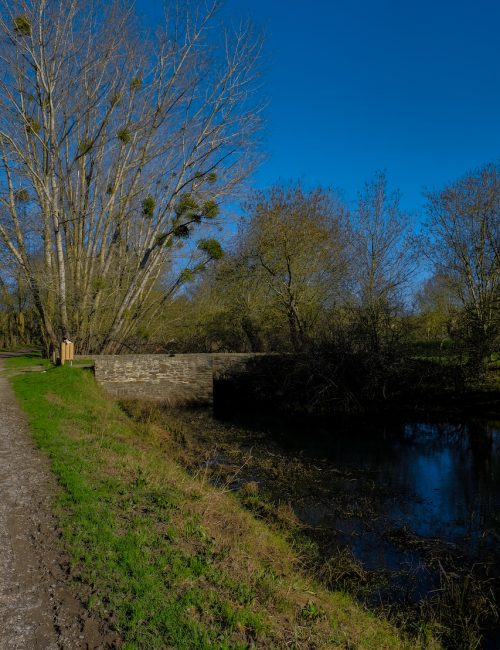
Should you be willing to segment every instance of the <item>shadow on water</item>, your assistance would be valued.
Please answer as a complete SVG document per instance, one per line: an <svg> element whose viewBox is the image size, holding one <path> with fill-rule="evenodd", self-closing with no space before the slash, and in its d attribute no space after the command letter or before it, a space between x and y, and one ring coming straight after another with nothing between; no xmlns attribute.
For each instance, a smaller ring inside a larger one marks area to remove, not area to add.
<svg viewBox="0 0 500 650"><path fill-rule="evenodd" d="M222 421L250 433L238 444L251 446L253 455L266 448L283 461L284 471L278 476L262 470L259 478L274 498L286 500L320 546L325 558L346 547L366 571L378 572L385 579L365 599L370 603L415 603L438 590L445 576L472 573L498 594L500 569L500 422L475 420L464 422L352 421L321 423L307 418L288 420L281 418L247 416L235 418L234 414ZM490 622L482 648L500 649L500 631L495 622Z"/></svg>

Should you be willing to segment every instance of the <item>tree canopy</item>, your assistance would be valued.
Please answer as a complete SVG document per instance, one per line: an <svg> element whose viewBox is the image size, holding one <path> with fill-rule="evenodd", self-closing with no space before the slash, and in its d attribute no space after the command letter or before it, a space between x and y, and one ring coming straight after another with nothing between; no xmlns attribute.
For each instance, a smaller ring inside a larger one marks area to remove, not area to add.
<svg viewBox="0 0 500 650"><path fill-rule="evenodd" d="M493 351L498 343L500 332L500 171L498 164L488 164L456 181L438 192L428 193L429 249L435 268L447 282L453 297L461 307L461 315L456 326L456 336L462 339L468 348L470 364L480 365L485 357Z"/></svg>
<svg viewBox="0 0 500 650"><path fill-rule="evenodd" d="M46 345L55 345L62 335L73 337L81 351L119 352L129 334L156 309L149 300L163 272L170 269L175 276L166 292L181 285L188 272L177 260L179 250L205 224L217 218L222 200L233 193L253 167L252 141L259 124L259 112L253 93L260 42L248 24L235 31L221 27L218 20L218 1L168 3L164 23L151 33L141 28L132 3L118 0L110 3L81 0L20 0L2 3L0 10L1 53L0 96L0 241L14 264L22 271L31 290ZM196 273L208 259L220 256L220 248L208 236L191 250L189 270Z"/></svg>

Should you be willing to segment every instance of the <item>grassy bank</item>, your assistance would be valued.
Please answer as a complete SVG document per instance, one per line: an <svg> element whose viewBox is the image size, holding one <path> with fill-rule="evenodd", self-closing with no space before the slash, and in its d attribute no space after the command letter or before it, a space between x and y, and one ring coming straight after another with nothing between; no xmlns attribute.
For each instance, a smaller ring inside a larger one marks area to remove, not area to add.
<svg viewBox="0 0 500 650"><path fill-rule="evenodd" d="M39 447L48 454L61 488L56 505L64 542L71 559L74 578L86 595L89 609L95 610L122 634L124 648L226 649L261 648L416 648L414 642L404 642L390 625L360 608L345 594L328 592L301 575L300 560L281 537L242 509L231 494L211 486L202 478L190 476L169 458L166 432L152 424L136 425L102 394L89 371L71 368L53 368L43 372L20 373L11 379ZM18 360L9 360L7 364L22 365Z"/></svg>

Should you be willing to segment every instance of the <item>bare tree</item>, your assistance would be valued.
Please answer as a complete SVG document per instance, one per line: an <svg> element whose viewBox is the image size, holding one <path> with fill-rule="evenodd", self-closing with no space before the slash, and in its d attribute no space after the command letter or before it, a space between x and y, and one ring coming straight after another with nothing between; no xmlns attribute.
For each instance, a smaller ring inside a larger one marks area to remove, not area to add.
<svg viewBox="0 0 500 650"><path fill-rule="evenodd" d="M489 164L471 173L440 191L427 194L430 239L427 247L437 271L446 278L454 297L461 307L461 326L457 331L469 348L469 362L478 368L497 343L500 330L500 177L498 164Z"/></svg>
<svg viewBox="0 0 500 650"><path fill-rule="evenodd" d="M376 353L399 336L398 320L404 300L404 293L416 269L416 263L410 237L410 221L400 208L400 198L398 192L389 193L385 174L378 171L373 181L366 183L364 189L359 195L357 208L353 216L354 235L353 240L355 312L355 319L359 327L360 339Z"/></svg>
<svg viewBox="0 0 500 650"><path fill-rule="evenodd" d="M167 6L164 25L154 35L140 30L132 5L124 1L95 3L88 0L3 0L0 15L0 154L3 171L0 177L0 240L28 280L48 344L55 345L61 335L71 335L82 351L118 352L139 322L148 317L188 277L174 256L195 228L217 217L221 200L231 194L252 169L254 161L250 144L260 119L254 98L255 68L261 46L248 25L234 31L216 30L218 2L181 2ZM175 276L164 297L150 302L151 293L164 270L170 269ZM201 239L194 268L221 252L215 241Z"/></svg>

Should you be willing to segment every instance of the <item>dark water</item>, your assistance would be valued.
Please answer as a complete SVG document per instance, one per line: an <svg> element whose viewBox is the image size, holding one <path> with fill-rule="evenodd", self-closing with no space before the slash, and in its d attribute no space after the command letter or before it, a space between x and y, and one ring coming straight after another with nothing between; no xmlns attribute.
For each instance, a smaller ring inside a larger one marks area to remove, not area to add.
<svg viewBox="0 0 500 650"><path fill-rule="evenodd" d="M478 420L458 423L434 422L359 422L349 425L329 425L306 422L252 422L247 419L239 425L262 432L263 438L246 442L258 456L267 446L285 467L276 480L262 473L260 478L274 494L290 502L296 514L320 541L325 555L343 546L349 548L365 570L386 574L385 586L377 590L376 599L395 602L415 602L432 594L439 587L442 571L452 574L472 572L498 591L500 570L500 422ZM500 633L495 623L490 620L483 648L500 649Z"/></svg>
<svg viewBox="0 0 500 650"><path fill-rule="evenodd" d="M392 522L397 527L406 527L418 536L458 545L477 560L500 558L500 422L472 422L464 424L434 423L414 423L383 425L366 425L366 431L329 431L323 428L313 432L297 431L275 434L278 441L285 449L300 453L306 463L318 458L329 460L344 471L363 472L367 478L377 483L380 493L378 500L378 515L384 517L385 527ZM373 548L364 549L360 542L357 553L368 565L373 563ZM393 560L388 557L384 563L392 564Z"/></svg>

